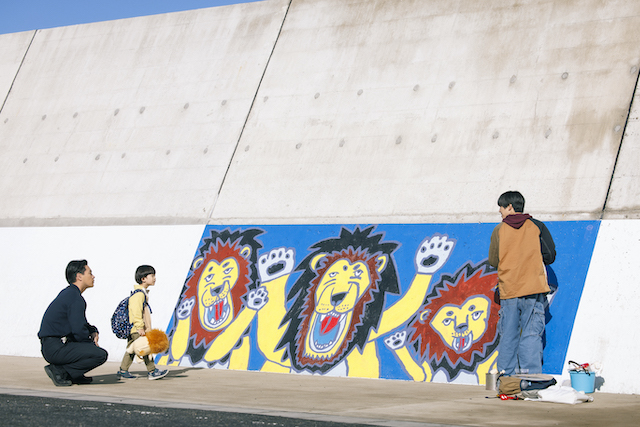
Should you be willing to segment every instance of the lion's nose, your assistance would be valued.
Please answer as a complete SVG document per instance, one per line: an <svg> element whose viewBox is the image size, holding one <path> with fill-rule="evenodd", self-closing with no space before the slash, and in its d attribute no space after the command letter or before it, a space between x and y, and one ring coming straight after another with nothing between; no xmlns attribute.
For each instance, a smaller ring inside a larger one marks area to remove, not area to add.
<svg viewBox="0 0 640 427"><path fill-rule="evenodd" d="M331 300L331 301L334 307L340 304L345 298L347 294L346 292L342 292L332 295Z"/></svg>
<svg viewBox="0 0 640 427"><path fill-rule="evenodd" d="M468 325L467 323L463 323L461 324L456 326L455 328L457 332L463 332L467 330L468 329Z"/></svg>
<svg viewBox="0 0 640 427"><path fill-rule="evenodd" d="M222 292L223 288L222 284L221 286L216 287L214 288L210 288L210 292L212 296L216 296L220 294Z"/></svg>

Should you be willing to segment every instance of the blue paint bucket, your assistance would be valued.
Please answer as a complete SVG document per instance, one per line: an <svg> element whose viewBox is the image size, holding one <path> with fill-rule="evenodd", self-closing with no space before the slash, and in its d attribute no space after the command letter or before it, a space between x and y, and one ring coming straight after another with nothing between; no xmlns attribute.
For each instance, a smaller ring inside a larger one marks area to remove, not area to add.
<svg viewBox="0 0 640 427"><path fill-rule="evenodd" d="M578 391L582 391L585 393L593 393L595 389L595 380L596 376L595 372L569 371L570 375L571 383L571 387Z"/></svg>

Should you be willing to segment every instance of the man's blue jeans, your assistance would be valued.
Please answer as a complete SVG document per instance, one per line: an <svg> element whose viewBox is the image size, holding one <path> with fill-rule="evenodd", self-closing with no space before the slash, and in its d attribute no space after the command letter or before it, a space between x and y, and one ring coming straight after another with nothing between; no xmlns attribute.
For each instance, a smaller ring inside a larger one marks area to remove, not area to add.
<svg viewBox="0 0 640 427"><path fill-rule="evenodd" d="M497 360L497 369L505 372L505 376L520 373L527 373L536 374L542 372L542 360L543 352L542 337L545 326L545 302L546 298L544 294L536 294L528 296L501 300L501 305L497 327L500 337Z"/></svg>

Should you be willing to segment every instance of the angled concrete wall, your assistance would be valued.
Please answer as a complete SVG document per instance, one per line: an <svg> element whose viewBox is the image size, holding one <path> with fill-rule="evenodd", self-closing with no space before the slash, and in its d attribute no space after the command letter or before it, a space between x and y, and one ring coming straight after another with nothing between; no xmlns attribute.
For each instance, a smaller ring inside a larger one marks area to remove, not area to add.
<svg viewBox="0 0 640 427"><path fill-rule="evenodd" d="M286 221L344 221L457 222L495 220L495 199L506 188L520 188L539 213L554 219L600 218L605 201L640 64L638 3L625 2L609 7L598 1L581 2L580 7L564 1L491 2L411 2L322 0L293 2L258 96L234 162L212 219L235 222ZM287 188L287 192L275 193L273 188ZM250 193L253 204L242 203Z"/></svg>
<svg viewBox="0 0 640 427"><path fill-rule="evenodd" d="M489 2L403 2L360 0L273 0L239 5L0 36L3 49L11 49L1 75L6 101L0 113L0 145L4 176L0 188L4 201L0 209L2 225L31 225L216 223L399 222L467 222L495 220L495 196L505 188L520 188L543 219L594 219L602 217L608 192L612 211L639 217L637 197L627 197L637 178L624 161L630 149L621 144L640 65L638 2L581 2L580 7L564 1ZM619 150L622 155L612 190L608 191Z"/></svg>
<svg viewBox="0 0 640 427"><path fill-rule="evenodd" d="M24 61L1 113L0 145L4 175L0 188L3 200L0 216L5 224L28 225L50 224L61 225L128 223L204 223L209 218L282 23L287 1L270 1L249 4L42 30L37 32L27 53L23 42ZM1 43L11 45L17 37L11 35ZM12 81L9 71L3 73L3 80ZM21 64L19 53L13 63Z"/></svg>
<svg viewBox="0 0 640 427"><path fill-rule="evenodd" d="M35 32L23 32L0 36L0 108L5 102L14 80L20 68L22 61Z"/></svg>
<svg viewBox="0 0 640 427"><path fill-rule="evenodd" d="M161 328L168 323L205 225L297 224L454 223L497 222L496 197L506 189L520 189L527 198L527 210L541 219L559 221L605 219L599 232L568 352L572 358L604 363L605 391L638 393L640 378L629 373L626 365L640 350L625 330L615 334L615 322L602 306L633 324L639 297L633 267L640 214L640 144L638 78L640 63L640 2L525 0L521 1L267 0L255 3L12 34L0 36L0 288L5 298L0 314L3 341L15 343L3 354L39 356L38 342L34 340L43 310L63 285L63 267L71 258L87 258L97 273L98 286L87 294L91 320L98 325L112 361L120 359L122 343L108 333L110 312L130 286L136 265L150 262L160 271L153 318ZM32 304L35 315L17 309L26 285L38 295Z"/></svg>
<svg viewBox="0 0 640 427"><path fill-rule="evenodd" d="M613 178L604 216L606 218L619 219L638 218L640 210L640 171L638 167L640 161L640 85L635 88L634 96L628 119ZM633 66L631 70L638 67Z"/></svg>

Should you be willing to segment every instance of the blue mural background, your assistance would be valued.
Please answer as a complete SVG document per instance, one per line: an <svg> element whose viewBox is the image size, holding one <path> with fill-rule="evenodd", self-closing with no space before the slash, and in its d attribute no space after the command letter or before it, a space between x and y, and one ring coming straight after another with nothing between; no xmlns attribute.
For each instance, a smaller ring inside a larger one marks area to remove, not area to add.
<svg viewBox="0 0 640 427"><path fill-rule="evenodd" d="M599 228L599 221L575 221L571 222L545 222L556 243L557 256L555 263L550 266L549 273L550 284L557 286L549 308L545 347L543 373L561 374L574 321ZM424 238L437 234L446 235L457 243L447 262L433 277L430 288L439 281L442 274L451 275L467 262L478 264L487 259L490 237L496 223L475 223L471 224L384 224L374 225L374 233L384 233L383 241L399 243L394 255L400 286L400 295L387 294L385 307L389 307L400 298L409 286L416 272L414 262L416 252ZM309 248L317 242L327 238L339 236L342 228L353 230L357 227L366 228L373 224L327 225L278 225L256 226L207 226L198 245L200 247L212 229L243 230L249 228L259 228L265 232L256 238L263 244L260 255L278 247L294 248L296 264L310 253ZM381 378L407 380L411 379L389 349L379 339L378 348ZM248 370L259 370L265 359L257 349L255 336L257 327L251 330L251 349ZM287 283L287 292L301 273L295 271ZM173 318L166 330L172 329ZM176 289L176 298L180 296L180 289Z"/></svg>

